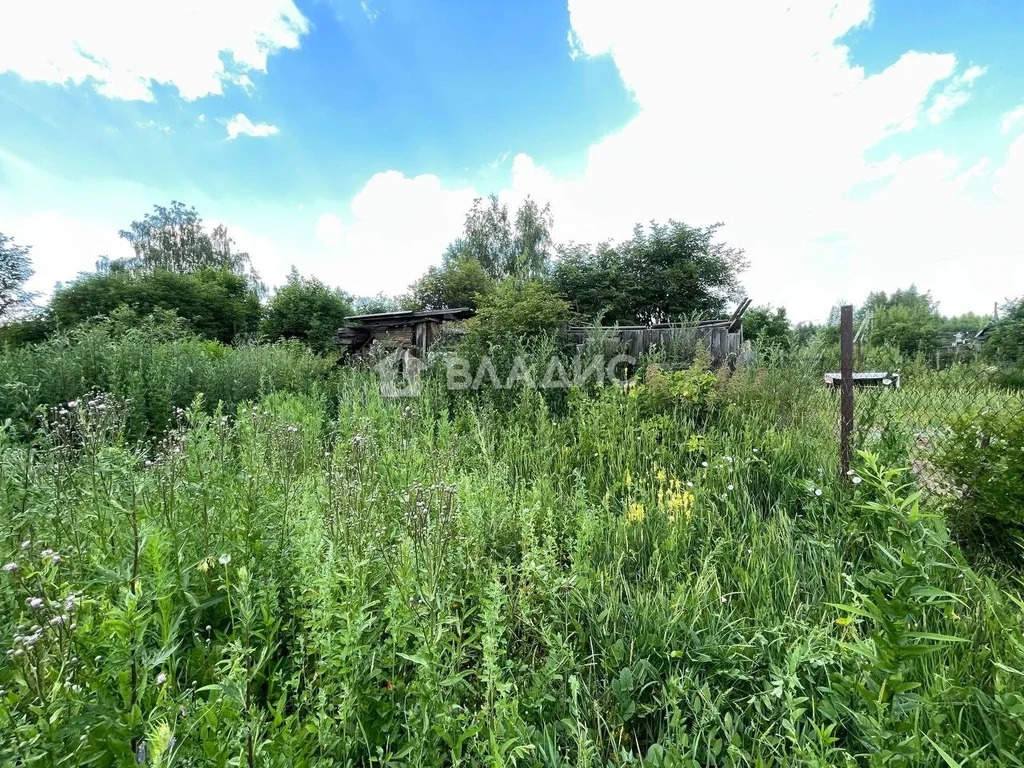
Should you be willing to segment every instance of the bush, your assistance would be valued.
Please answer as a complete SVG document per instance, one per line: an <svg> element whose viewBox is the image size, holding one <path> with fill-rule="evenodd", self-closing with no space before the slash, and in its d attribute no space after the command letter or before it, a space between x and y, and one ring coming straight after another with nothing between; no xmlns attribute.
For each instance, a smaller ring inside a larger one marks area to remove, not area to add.
<svg viewBox="0 0 1024 768"><path fill-rule="evenodd" d="M230 347L189 334L177 317L171 325L149 318L130 326L126 321L135 315L116 311L113 318L56 335L44 343L16 349L0 349L0 413L16 421L26 433L35 429L40 408L53 407L77 399L96 389L130 401L126 432L133 439L162 432L175 409L188 407L198 393L204 394L206 407L212 411L220 403L233 410L239 403L271 391L311 392L322 388L332 365L295 342Z"/></svg>
<svg viewBox="0 0 1024 768"><path fill-rule="evenodd" d="M953 421L951 438L938 453L935 460L936 466L945 474L959 498L952 520L956 532L964 539L983 543L998 551L1018 554L1024 527L1024 414L1002 410L984 412L969 418L963 417Z"/></svg>
<svg viewBox="0 0 1024 768"><path fill-rule="evenodd" d="M345 318L352 314L351 299L342 291L330 288L315 278L302 278L294 268L286 284L278 289L267 306L261 326L262 333L274 340L281 338L298 338L306 341L313 350L322 353L338 351L333 339Z"/></svg>
<svg viewBox="0 0 1024 768"><path fill-rule="evenodd" d="M97 317L108 316L122 306L130 307L142 317L159 310L170 311L187 320L194 331L203 337L229 343L239 334L256 331L261 311L259 300L246 277L225 271L206 268L189 274L161 271L145 274L122 270L90 275L58 290L51 303L50 314L59 328L70 329Z"/></svg>
<svg viewBox="0 0 1024 768"><path fill-rule="evenodd" d="M643 411L650 414L672 412L680 409L695 415L704 412L710 407L718 379L717 375L708 369L709 358L705 347L699 346L698 352L689 368L673 371L667 371L655 364L647 366L641 382L633 384L630 390L630 396L640 404Z"/></svg>

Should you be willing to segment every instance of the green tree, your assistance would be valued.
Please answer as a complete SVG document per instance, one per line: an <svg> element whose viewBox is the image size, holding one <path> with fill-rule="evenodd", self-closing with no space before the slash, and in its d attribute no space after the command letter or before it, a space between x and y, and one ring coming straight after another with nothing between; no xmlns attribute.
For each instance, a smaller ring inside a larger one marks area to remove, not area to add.
<svg viewBox="0 0 1024 768"><path fill-rule="evenodd" d="M902 355L912 357L918 354L932 355L939 344L938 336L942 321L937 305L928 292L920 293L912 284L908 289L896 291L890 295L880 292L870 294L858 314L856 325L860 324L865 312L870 312L867 341L874 346L890 345L898 349Z"/></svg>
<svg viewBox="0 0 1024 768"><path fill-rule="evenodd" d="M667 225L653 224L647 229L638 224L631 239L617 245L603 243L592 249L585 245L573 245L563 248L553 270L553 280L558 291L567 298L578 313L590 319L629 324L653 323L684 319L696 314L706 317L721 314L729 301L740 295L739 273L746 267L743 251L714 240L719 225L695 229L671 220Z"/></svg>
<svg viewBox="0 0 1024 768"><path fill-rule="evenodd" d="M743 326L744 338L756 343L761 347L775 347L788 350L791 342L790 335L791 330L785 307L773 308L768 305L754 308L747 311L743 318Z"/></svg>
<svg viewBox="0 0 1024 768"><path fill-rule="evenodd" d="M418 309L437 309L463 307L476 308L481 298L486 296L493 290L495 282L477 260L463 257L446 260L442 265L430 268L426 274L410 287L412 304Z"/></svg>
<svg viewBox="0 0 1024 768"><path fill-rule="evenodd" d="M354 315L375 314L400 311L406 309L413 309L409 306L410 300L406 297L397 297L389 296L383 293L379 293L373 296L357 296L352 299L352 309Z"/></svg>
<svg viewBox="0 0 1024 768"><path fill-rule="evenodd" d="M522 280L511 279L503 281L481 301L476 316L467 321L468 332L467 337L471 344L484 346L488 344L535 336L555 330L566 324L569 318L569 307L566 301L559 296L547 282L536 278Z"/></svg>
<svg viewBox="0 0 1024 768"><path fill-rule="evenodd" d="M244 276L213 268L202 268L192 273L184 274L162 270L150 274L116 269L108 272L85 275L73 283L59 287L50 304L49 312L55 323L62 328L70 328L97 317L108 316L121 306L127 306L141 316L149 315L158 310L170 311L185 319L197 333L205 337L229 343L239 334L253 332L257 329L261 311L259 300Z"/></svg>
<svg viewBox="0 0 1024 768"><path fill-rule="evenodd" d="M254 285L258 283L258 278L252 270L248 254L235 250L235 244L222 224L207 233L196 209L173 200L169 207L157 206L140 220L133 222L127 230L118 233L132 245L136 257L124 261L123 266L130 270L150 274L160 271L188 274L203 269L223 270L238 275L249 274Z"/></svg>
<svg viewBox="0 0 1024 768"><path fill-rule="evenodd" d="M279 287L267 305L261 325L262 332L270 338L301 337L314 349L320 352L327 352L335 349L333 340L344 319L353 313L351 298L341 290L328 287L316 278L303 278L293 266L285 285Z"/></svg>
<svg viewBox="0 0 1024 768"><path fill-rule="evenodd" d="M550 233L552 218L549 206L540 207L528 197L512 218L509 213L508 206L499 202L497 196L492 195L485 200L477 198L466 217L463 235L450 245L445 255L445 263L469 257L476 260L491 278L498 280L508 276L535 278L545 274L551 254L552 239Z"/></svg>
<svg viewBox="0 0 1024 768"><path fill-rule="evenodd" d="M1024 297L1006 303L1001 309L1000 319L992 324L983 347L984 356L988 359L1000 363L1007 363L1020 365L1024 364Z"/></svg>
<svg viewBox="0 0 1024 768"><path fill-rule="evenodd" d="M24 309L31 304L32 295L23 288L33 273L29 257L30 247L17 245L14 240L3 233L0 233L0 323L8 322Z"/></svg>

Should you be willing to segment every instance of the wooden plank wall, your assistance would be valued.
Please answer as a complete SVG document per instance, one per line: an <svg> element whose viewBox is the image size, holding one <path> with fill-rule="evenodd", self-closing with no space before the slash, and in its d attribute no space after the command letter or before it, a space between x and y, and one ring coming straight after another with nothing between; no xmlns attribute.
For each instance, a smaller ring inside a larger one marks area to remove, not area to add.
<svg viewBox="0 0 1024 768"><path fill-rule="evenodd" d="M602 337L606 354L622 353L638 358L656 348L684 358L692 355L698 342L703 343L710 353L713 368L717 368L725 364L734 365L744 354L742 329L734 333L729 333L727 324L692 327L650 328L630 328L572 329L571 333L578 344L583 344L589 338Z"/></svg>

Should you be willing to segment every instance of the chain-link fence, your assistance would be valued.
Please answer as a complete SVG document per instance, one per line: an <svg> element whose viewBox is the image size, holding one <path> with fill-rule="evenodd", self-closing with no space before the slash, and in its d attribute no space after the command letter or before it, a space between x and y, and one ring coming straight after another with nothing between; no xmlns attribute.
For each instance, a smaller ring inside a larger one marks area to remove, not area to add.
<svg viewBox="0 0 1024 768"><path fill-rule="evenodd" d="M863 371L855 389L853 448L870 450L907 467L924 503L943 507L955 524L957 535L983 537L987 542L1004 537L1015 538L1024 528L1024 388L1020 383L1021 370L1017 364L993 362L979 349L959 349L916 360L910 365L886 365L875 350L869 371Z"/></svg>

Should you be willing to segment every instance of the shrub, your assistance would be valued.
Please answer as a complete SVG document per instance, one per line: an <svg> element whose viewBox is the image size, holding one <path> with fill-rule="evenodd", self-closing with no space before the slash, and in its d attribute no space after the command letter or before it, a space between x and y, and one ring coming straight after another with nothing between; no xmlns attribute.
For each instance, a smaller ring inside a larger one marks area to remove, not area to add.
<svg viewBox="0 0 1024 768"><path fill-rule="evenodd" d="M961 417L953 421L950 438L937 454L935 464L953 486L952 491L958 498L952 518L957 533L968 540L979 540L999 551L1008 552L1018 547L1024 527L1024 413L1004 409L985 411L969 418Z"/></svg>

